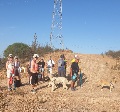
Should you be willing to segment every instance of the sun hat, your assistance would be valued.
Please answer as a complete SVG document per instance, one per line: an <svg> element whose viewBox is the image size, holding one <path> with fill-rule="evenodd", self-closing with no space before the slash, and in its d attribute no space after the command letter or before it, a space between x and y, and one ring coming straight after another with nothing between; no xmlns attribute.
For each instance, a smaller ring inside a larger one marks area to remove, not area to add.
<svg viewBox="0 0 120 112"><path fill-rule="evenodd" d="M11 54L10 53L8 57L11 58L14 56Z"/></svg>
<svg viewBox="0 0 120 112"><path fill-rule="evenodd" d="M38 54L34 54L33 57L34 58L39 58L39 55Z"/></svg>

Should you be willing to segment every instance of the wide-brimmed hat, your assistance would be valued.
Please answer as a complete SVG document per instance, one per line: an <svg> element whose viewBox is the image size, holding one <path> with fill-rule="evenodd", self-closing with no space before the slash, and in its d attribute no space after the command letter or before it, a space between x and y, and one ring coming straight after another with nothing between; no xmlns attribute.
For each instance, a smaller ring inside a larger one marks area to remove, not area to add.
<svg viewBox="0 0 120 112"><path fill-rule="evenodd" d="M39 58L39 55L38 54L34 54L33 57L34 58Z"/></svg>
<svg viewBox="0 0 120 112"><path fill-rule="evenodd" d="M13 55L11 54L10 53L8 57L10 58L13 58Z"/></svg>

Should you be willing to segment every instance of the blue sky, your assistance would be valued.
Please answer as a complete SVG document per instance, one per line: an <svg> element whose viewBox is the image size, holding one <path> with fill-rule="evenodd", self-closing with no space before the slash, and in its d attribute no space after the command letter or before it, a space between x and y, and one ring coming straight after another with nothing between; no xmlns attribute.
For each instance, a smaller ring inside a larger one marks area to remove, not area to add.
<svg viewBox="0 0 120 112"><path fill-rule="evenodd" d="M120 43L119 45L120 39L120 0L62 0L62 9L63 7L62 14L63 14L62 18L62 31L64 46L64 48L68 48L76 52L84 54L100 54L106 52L104 51L112 50L116 51L120 50ZM54 0L0 0L0 57L9 44L10 45L16 42L20 42L25 43L29 45L31 45L32 41L33 41L34 35L36 32L39 43L43 45L50 42L50 36L52 20L52 15L54 4ZM55 40L58 41L60 40Z"/></svg>

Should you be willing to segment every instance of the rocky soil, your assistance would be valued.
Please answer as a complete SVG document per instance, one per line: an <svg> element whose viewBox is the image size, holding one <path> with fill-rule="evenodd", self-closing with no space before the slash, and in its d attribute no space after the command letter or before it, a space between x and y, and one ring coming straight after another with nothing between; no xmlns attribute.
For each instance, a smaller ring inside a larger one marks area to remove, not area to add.
<svg viewBox="0 0 120 112"><path fill-rule="evenodd" d="M43 82L41 81L37 87L37 93L34 94L29 91L31 91L31 87L28 83L28 79L26 74L22 74L22 80L23 86L22 86L18 88L14 91L8 92L7 89L6 82L6 78L3 72L1 73L1 77L5 77L4 78L0 80L0 84L2 91L1 93L0 91L0 112L120 112L120 71L111 69L116 63L116 61L109 57L99 55L81 54L77 54L80 56L80 65L82 72L84 75L82 88L80 88L79 83L76 83L76 91L71 91L70 89L70 85L68 85L69 89L67 90L63 90L61 86L61 85L53 92L51 92L51 87L47 87L48 83L48 80L47 82ZM74 57L74 53L68 52L56 52L58 53L48 54L44 57L45 61L47 61L50 55L52 56L56 63L56 68L55 66L54 71L55 75L57 72L57 61L60 56L60 54L65 54L67 62L67 78L69 78L69 72L71 61ZM115 78L117 82L116 83L111 93L108 88L104 88L101 92L101 87L97 87L97 83L100 79L104 79L108 81L109 81L113 78Z"/></svg>

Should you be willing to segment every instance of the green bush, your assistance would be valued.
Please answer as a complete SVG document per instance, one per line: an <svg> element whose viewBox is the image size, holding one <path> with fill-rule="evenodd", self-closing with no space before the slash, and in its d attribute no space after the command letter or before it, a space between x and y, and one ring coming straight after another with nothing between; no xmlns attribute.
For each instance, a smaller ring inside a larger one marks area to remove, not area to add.
<svg viewBox="0 0 120 112"><path fill-rule="evenodd" d="M8 46L6 50L5 50L3 55L4 55L5 58L7 58L9 54L13 54L13 56L17 56L22 59L29 58L30 58L31 54L31 49L27 44L21 43L15 43L13 44Z"/></svg>

